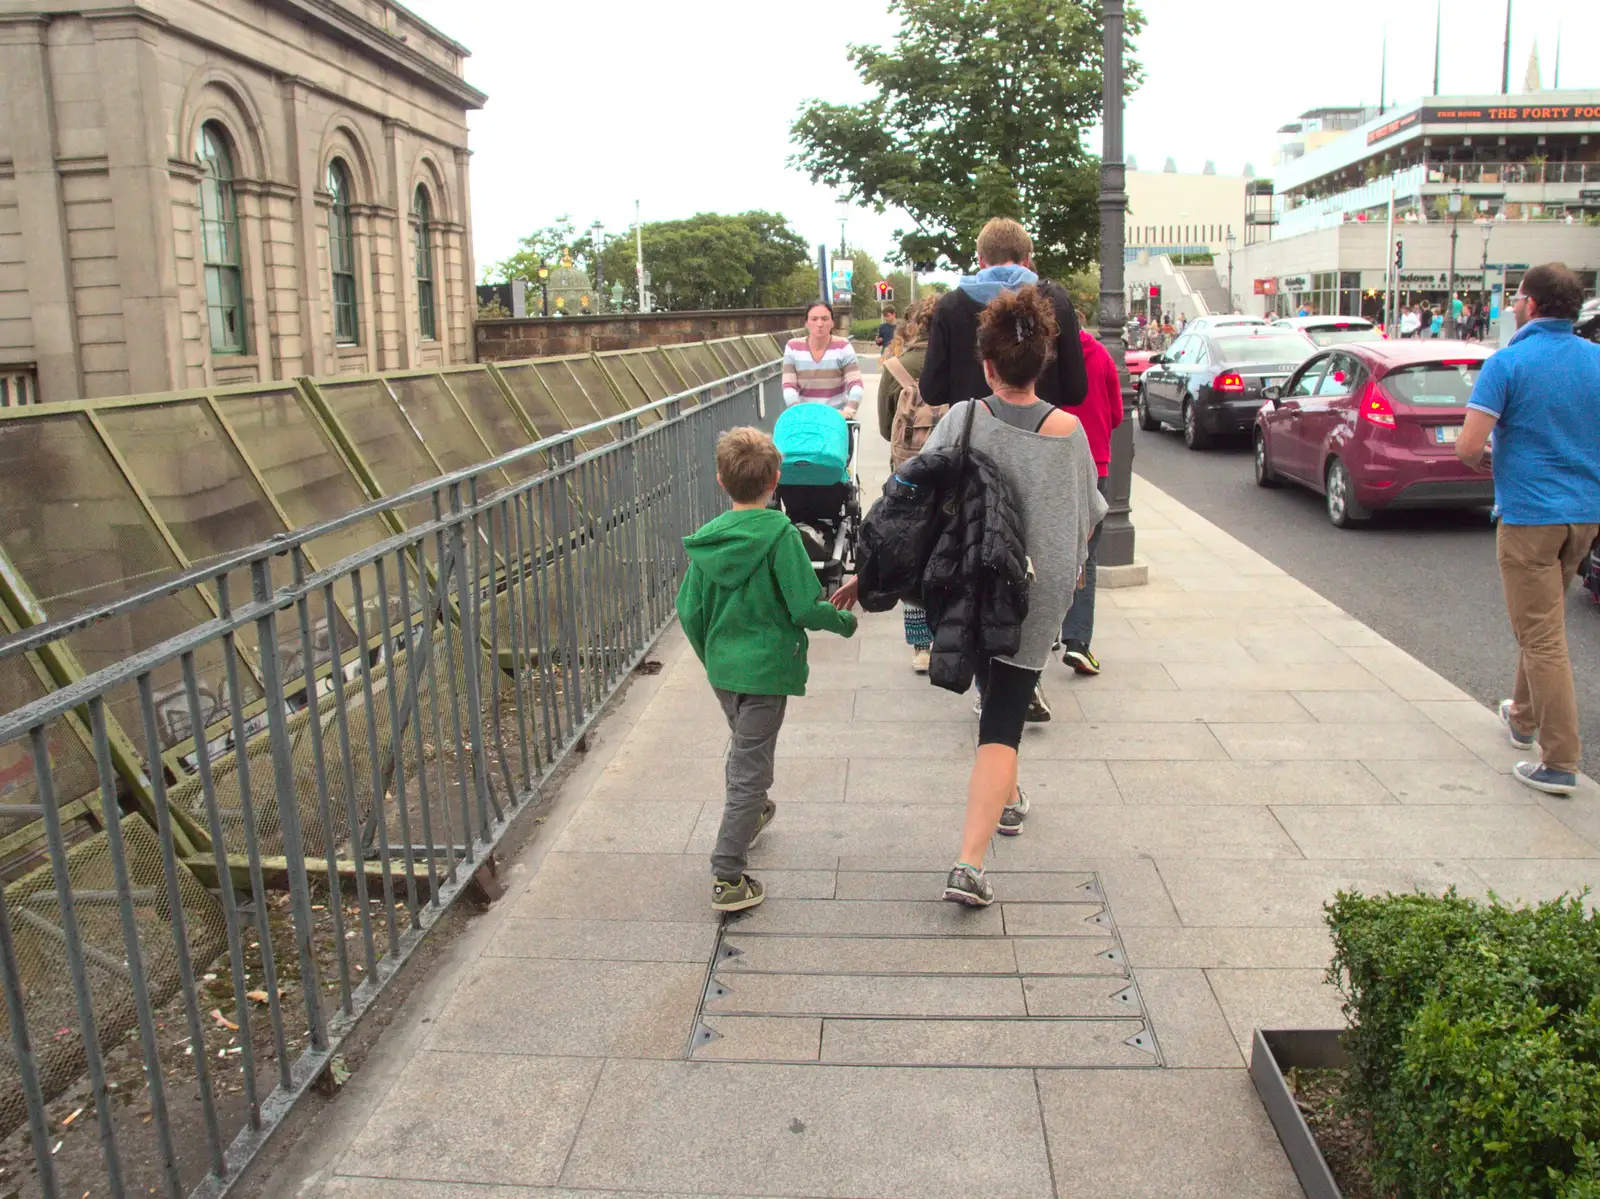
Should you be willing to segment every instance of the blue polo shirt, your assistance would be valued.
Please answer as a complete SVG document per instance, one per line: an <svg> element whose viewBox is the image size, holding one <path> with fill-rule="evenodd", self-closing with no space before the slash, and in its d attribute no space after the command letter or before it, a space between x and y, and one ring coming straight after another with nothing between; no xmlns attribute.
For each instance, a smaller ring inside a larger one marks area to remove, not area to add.
<svg viewBox="0 0 1600 1199"><path fill-rule="evenodd" d="M1467 406L1495 416L1493 468L1497 501L1503 523L1514 525L1600 524L1600 345L1575 336L1572 321L1539 318L1524 325L1505 347L1486 359Z"/></svg>

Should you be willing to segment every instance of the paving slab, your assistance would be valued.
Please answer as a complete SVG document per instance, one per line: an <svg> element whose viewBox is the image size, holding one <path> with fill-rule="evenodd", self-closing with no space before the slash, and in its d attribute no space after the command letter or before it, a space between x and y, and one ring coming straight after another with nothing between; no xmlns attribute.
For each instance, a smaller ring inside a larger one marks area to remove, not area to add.
<svg viewBox="0 0 1600 1199"><path fill-rule="evenodd" d="M1204 927L1172 929L1129 927L1119 929L1129 960L1140 965L1142 978L1146 968L1324 968L1332 958L1332 943L1324 927Z"/></svg>
<svg viewBox="0 0 1600 1199"><path fill-rule="evenodd" d="M705 800L667 802L645 801L605 802L594 800L583 805L576 813L554 845L555 850L612 853L679 853L684 850L699 818Z"/></svg>
<svg viewBox="0 0 1600 1199"><path fill-rule="evenodd" d="M1447 760L1467 758L1471 754L1459 741L1430 723L1343 724L1318 723L1289 725L1280 724L1220 723L1209 727L1229 755L1236 760L1359 760L1363 758L1409 758L1415 760Z"/></svg>
<svg viewBox="0 0 1600 1199"><path fill-rule="evenodd" d="M1039 1071L1038 1081L1055 1173L1063 1194L1151 1199L1299 1199L1304 1196L1246 1073L1241 1069L1223 1070L1106 1071ZM1093 1095L1092 1118L1085 1118L1085 1096Z"/></svg>
<svg viewBox="0 0 1600 1199"><path fill-rule="evenodd" d="M1228 662L1213 664L1173 663L1165 668L1179 689L1212 690L1222 688L1246 690L1325 691L1386 691L1386 684L1358 664L1270 664L1251 659L1248 663Z"/></svg>
<svg viewBox="0 0 1600 1199"><path fill-rule="evenodd" d="M1205 724L1172 724L1156 725L1139 722L1109 722L1030 725L1025 729L1019 753L1024 762L1037 758L1076 760L1089 759L1109 760L1138 759L1180 760L1187 759L1224 759L1226 754Z"/></svg>
<svg viewBox="0 0 1600 1199"><path fill-rule="evenodd" d="M1394 801L1382 782L1359 763L1342 761L1162 762L1117 762L1108 765L1125 804L1169 806L1313 804L1380 804Z"/></svg>
<svg viewBox="0 0 1600 1199"><path fill-rule="evenodd" d="M819 1060L823 1025L821 1018L801 1016L734 1016L721 1013L706 1013L701 1023L711 1034L697 1039L692 1055L694 1061L777 1062L814 1062Z"/></svg>
<svg viewBox="0 0 1600 1199"><path fill-rule="evenodd" d="M764 904L739 915L727 928L730 935L741 931L834 934L962 936L1002 934L1000 906L972 910L940 901L922 902L768 899Z"/></svg>
<svg viewBox="0 0 1600 1199"><path fill-rule="evenodd" d="M738 955L718 960L717 974L730 980L745 972L792 972L900 974L1016 974L1018 967L1016 940L975 937L919 937L913 938L764 935L730 932L724 936L724 949L735 949Z"/></svg>
<svg viewBox="0 0 1600 1199"><path fill-rule="evenodd" d="M997 1066L1155 1068L1154 1054L1127 1042L1134 1038L1150 1041L1144 1022L1138 1019L982 1020L830 1020L824 1021L821 1060L828 1063Z"/></svg>
<svg viewBox="0 0 1600 1199"><path fill-rule="evenodd" d="M916 1199L948 1199L981 1181L986 1198L1041 1199L1052 1187L1034 1080L1027 1071L1008 1070L863 1069L683 1062L613 1061L600 1079L560 1182L567 1186L829 1197L892 1195Z"/></svg>
<svg viewBox="0 0 1600 1199"><path fill-rule="evenodd" d="M1135 977L1143 1005L1154 1029L1163 1064L1173 1069L1242 1068L1248 1063L1239 1050L1221 1006L1201 969L1139 968Z"/></svg>
<svg viewBox="0 0 1600 1199"><path fill-rule="evenodd" d="M1091 689L1147 692L1177 690L1177 684L1160 659L1149 653L1140 657L1126 658L1108 657L1102 664L1102 674L1096 677L1078 676L1061 668L1047 668L1043 681L1049 695L1063 692L1074 695ZM1097 638L1096 647L1098 657L1099 643Z"/></svg>
<svg viewBox="0 0 1600 1199"><path fill-rule="evenodd" d="M877 722L819 723L786 727L779 738L777 756L780 763L799 757L874 757L882 759L954 759L970 761L976 747L976 722L969 714L964 720L894 724Z"/></svg>
<svg viewBox="0 0 1600 1199"><path fill-rule="evenodd" d="M532 1185L555 1183L578 1130L584 1108L602 1071L600 1060L566 1057L534 1058L424 1051L417 1053L338 1162L338 1172L370 1177Z"/></svg>
<svg viewBox="0 0 1600 1199"><path fill-rule="evenodd" d="M1059 903L1003 902L998 904L1003 914L1007 936L1100 937L1112 930L1112 919L1104 904L1098 903Z"/></svg>
<svg viewBox="0 0 1600 1199"><path fill-rule="evenodd" d="M1463 863L1430 858L1405 860L1191 860L1171 856L1160 863L1161 879L1184 926L1260 927L1265 926L1323 927L1323 903L1332 900L1338 890L1357 890L1367 894L1406 893L1417 890L1438 893L1455 884L1465 895L1483 890L1475 872Z"/></svg>
<svg viewBox="0 0 1600 1199"><path fill-rule="evenodd" d="M709 922L638 922L623 920L561 920L537 919L509 919L485 950L485 956L672 962L706 962L716 938L716 927Z"/></svg>
<svg viewBox="0 0 1600 1199"><path fill-rule="evenodd" d="M708 1020L720 1013L751 1015L884 1016L922 1017L967 1016L1024 1016L1029 1014L1020 981L1014 977L978 977L820 974L714 974L704 1011Z"/></svg>
<svg viewBox="0 0 1600 1199"><path fill-rule="evenodd" d="M1385 724L1392 723L1423 724L1429 722L1429 717L1414 704L1391 692L1365 691L1291 691L1299 704L1319 722L1338 724Z"/></svg>
<svg viewBox="0 0 1600 1199"><path fill-rule="evenodd" d="M1367 759L1361 765L1401 803L1461 805L1480 804L1528 806L1537 804L1535 794L1512 778L1481 761L1470 758L1450 761L1381 760Z"/></svg>
<svg viewBox="0 0 1600 1199"><path fill-rule="evenodd" d="M1378 858L1386 856L1417 857L1432 854L1453 858L1495 857L1510 858L1587 858L1600 854L1600 849L1537 806L1440 805L1389 805L1381 807L1285 807L1276 813L1281 824L1307 858Z"/></svg>
<svg viewBox="0 0 1600 1199"><path fill-rule="evenodd" d="M1167 693L1143 694L1125 691L1086 691L1076 696L1085 718L1092 723L1142 721L1151 723L1252 722L1309 723L1313 716L1287 692L1216 690L1190 690Z"/></svg>
<svg viewBox="0 0 1600 1199"><path fill-rule="evenodd" d="M1259 805L1221 806L1179 806L1128 805L1113 807L1084 806L1061 810L1059 817L1042 810L1030 817L1025 834L1002 844L998 860L1001 865L1026 863L1043 864L1067 851L1078 855L1120 857L1179 854L1195 857L1249 858L1298 857L1302 854L1267 808Z"/></svg>
<svg viewBox="0 0 1600 1199"><path fill-rule="evenodd" d="M703 856L551 852L509 909L510 915L532 919L585 919L716 923L719 917L709 906L711 872L708 859ZM834 874L831 864L826 870L764 870L762 880L771 897L826 898L833 894ZM594 886L595 880L602 880L605 886Z"/></svg>
<svg viewBox="0 0 1600 1199"><path fill-rule="evenodd" d="M432 1049L482 1055L501 1054L556 1056L670 1058L683 1054L691 1017L706 979L703 963L682 963L551 960L485 957L473 964L435 1024L427 1045Z"/></svg>
<svg viewBox="0 0 1600 1199"><path fill-rule="evenodd" d="M1335 1029L1346 1027L1339 991L1325 982L1323 969L1214 969L1204 971L1233 1033L1241 1054L1248 1058L1256 1028Z"/></svg>
<svg viewBox="0 0 1600 1199"><path fill-rule="evenodd" d="M1128 980L1118 978L1096 977L1040 976L1021 979L1028 1015L1038 1017L1102 1017L1109 1018L1141 1016L1145 1013L1140 1001L1139 988Z"/></svg>

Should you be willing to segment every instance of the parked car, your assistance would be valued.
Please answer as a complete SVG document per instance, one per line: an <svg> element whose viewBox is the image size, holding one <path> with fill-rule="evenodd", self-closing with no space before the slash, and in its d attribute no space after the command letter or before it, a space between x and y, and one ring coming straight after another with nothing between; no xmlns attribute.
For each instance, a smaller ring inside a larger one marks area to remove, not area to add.
<svg viewBox="0 0 1600 1199"><path fill-rule="evenodd" d="M1155 351L1143 351L1127 350L1124 355L1127 373L1131 382L1135 382L1142 376L1149 367L1151 359L1155 356Z"/></svg>
<svg viewBox="0 0 1600 1199"><path fill-rule="evenodd" d="M1151 358L1149 369L1140 377L1137 398L1138 423L1142 430L1155 431L1165 422L1181 427L1186 445L1193 450L1206 449L1218 435L1250 433L1267 387L1282 383L1317 347L1299 331L1274 329L1260 322L1253 326L1226 326L1198 332L1185 332L1170 349Z"/></svg>
<svg viewBox="0 0 1600 1199"><path fill-rule="evenodd" d="M1188 321L1184 328L1183 333L1197 332L1229 326L1244 325L1265 326L1269 323L1262 317L1242 314L1219 314L1199 316Z"/></svg>
<svg viewBox="0 0 1600 1199"><path fill-rule="evenodd" d="M1381 340L1386 336L1370 319L1358 316L1309 316L1281 318L1272 323L1276 327L1295 329L1307 335L1319 348L1351 341Z"/></svg>
<svg viewBox="0 0 1600 1199"><path fill-rule="evenodd" d="M1255 482L1266 488L1289 480L1325 494L1330 522L1342 528L1365 521L1377 510L1406 508L1489 507L1494 499L1492 476L1462 464L1454 454L1473 385L1490 350L1480 344L1449 340L1395 340L1345 344L1320 352L1305 363L1282 385L1268 388L1254 428Z"/></svg>
<svg viewBox="0 0 1600 1199"><path fill-rule="evenodd" d="M1600 297L1584 302L1575 326L1575 331L1581 336L1600 343Z"/></svg>

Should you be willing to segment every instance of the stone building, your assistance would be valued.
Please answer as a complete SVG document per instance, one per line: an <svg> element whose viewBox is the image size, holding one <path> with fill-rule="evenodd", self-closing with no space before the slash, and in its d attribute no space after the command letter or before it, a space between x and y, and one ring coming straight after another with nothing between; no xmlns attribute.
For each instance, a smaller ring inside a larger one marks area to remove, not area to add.
<svg viewBox="0 0 1600 1199"><path fill-rule="evenodd" d="M471 361L473 309L466 115L486 98L462 78L467 50L393 3L372 0L8 0L0 14L0 405Z"/></svg>

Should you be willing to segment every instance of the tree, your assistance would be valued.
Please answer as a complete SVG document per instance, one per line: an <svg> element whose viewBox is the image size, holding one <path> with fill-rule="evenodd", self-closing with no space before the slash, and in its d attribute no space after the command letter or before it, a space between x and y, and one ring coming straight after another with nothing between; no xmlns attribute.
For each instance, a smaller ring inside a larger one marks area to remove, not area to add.
<svg viewBox="0 0 1600 1199"><path fill-rule="evenodd" d="M1095 0L889 0L903 22L893 49L853 44L849 57L875 97L854 106L814 100L804 106L790 133L797 150L789 161L818 181L880 211L892 206L910 213L917 228L897 231L900 262L932 262L966 270L974 266L976 233L990 216L1005 215L1021 220L1035 237L1035 261L1041 272L1057 278L1093 260L1098 246L1097 161L1083 146L1081 131L1101 117L1102 25ZM1130 40L1144 28L1140 10L1130 6L1125 21ZM1141 77L1139 64L1125 57L1125 86L1131 92Z"/></svg>
<svg viewBox="0 0 1600 1199"><path fill-rule="evenodd" d="M875 259L864 251L852 248L847 255L853 263L851 315L856 322L880 320L881 306L877 297L877 285L883 275Z"/></svg>
<svg viewBox="0 0 1600 1199"><path fill-rule="evenodd" d="M537 285L539 266L555 267L560 261L564 250L571 252L575 264L581 267L593 277L593 266L597 249L591 228L578 231L569 215L563 214L553 223L519 240L519 249L508 258L484 268L483 282L508 282L518 278ZM607 269L606 278L612 277Z"/></svg>
<svg viewBox="0 0 1600 1199"><path fill-rule="evenodd" d="M780 214L755 211L734 215L702 213L683 220L647 223L642 228L643 256L655 308L677 310L791 306L800 301L794 295L808 258L807 245ZM600 257L606 280L623 283L627 306L637 306L634 237L621 235L607 243ZM804 284L807 297L816 293L815 271L811 269Z"/></svg>

